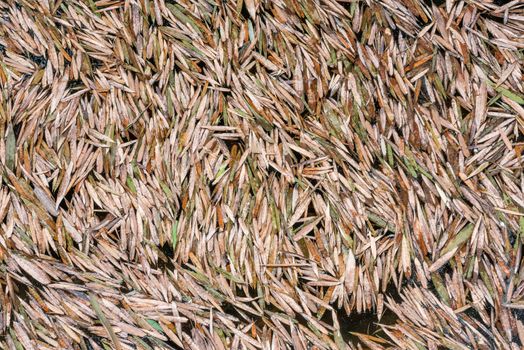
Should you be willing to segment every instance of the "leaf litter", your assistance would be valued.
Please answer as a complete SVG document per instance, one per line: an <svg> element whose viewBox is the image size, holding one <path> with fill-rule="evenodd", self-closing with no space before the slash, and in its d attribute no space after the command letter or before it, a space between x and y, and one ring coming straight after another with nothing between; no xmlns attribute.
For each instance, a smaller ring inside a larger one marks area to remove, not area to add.
<svg viewBox="0 0 524 350"><path fill-rule="evenodd" d="M524 344L523 214L524 86L522 82L524 7L520 1L318 0L245 1L92 0L7 0L0 3L0 300L0 348L11 349L364 349L520 349Z"/></svg>

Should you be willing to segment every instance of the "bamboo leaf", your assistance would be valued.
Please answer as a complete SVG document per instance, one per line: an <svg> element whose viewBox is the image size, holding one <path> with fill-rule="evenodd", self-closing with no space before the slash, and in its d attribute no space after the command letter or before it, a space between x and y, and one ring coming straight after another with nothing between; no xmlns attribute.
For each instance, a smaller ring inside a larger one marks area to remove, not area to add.
<svg viewBox="0 0 524 350"><path fill-rule="evenodd" d="M107 331L114 345L117 350L121 350L122 348L121 344L108 320L106 318L102 311L99 303L97 298L94 293L89 293L89 297L91 305L97 316L104 327Z"/></svg>
<svg viewBox="0 0 524 350"><path fill-rule="evenodd" d="M7 131L6 140L6 165L9 170L13 171L14 169L15 164L16 146L16 140L15 135L12 124L10 123L9 123Z"/></svg>
<svg viewBox="0 0 524 350"><path fill-rule="evenodd" d="M162 328L158 322L154 320L150 319L145 320L156 330L157 330L159 333L164 334L164 332Z"/></svg>
<svg viewBox="0 0 524 350"><path fill-rule="evenodd" d="M178 240L178 224L179 224L178 220L176 220L172 228L172 237L173 253L174 251L175 253Z"/></svg>
<svg viewBox="0 0 524 350"><path fill-rule="evenodd" d="M443 256L454 249L458 248L468 240L471 236L473 232L474 226L473 224L469 224L463 229L448 242L442 250L440 254L441 258Z"/></svg>

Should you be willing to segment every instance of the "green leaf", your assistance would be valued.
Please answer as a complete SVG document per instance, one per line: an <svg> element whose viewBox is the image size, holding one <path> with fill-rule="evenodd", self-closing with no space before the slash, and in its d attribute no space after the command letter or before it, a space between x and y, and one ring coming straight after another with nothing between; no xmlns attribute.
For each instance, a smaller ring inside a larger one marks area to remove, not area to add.
<svg viewBox="0 0 524 350"><path fill-rule="evenodd" d="M147 336L146 338L151 342L155 344L161 349L173 349L173 348L166 344L167 343L163 341L152 336Z"/></svg>
<svg viewBox="0 0 524 350"><path fill-rule="evenodd" d="M446 92L443 85L442 81L438 75L434 75L434 80L436 87L438 91L444 99L445 97L446 99Z"/></svg>
<svg viewBox="0 0 524 350"><path fill-rule="evenodd" d="M173 197L173 193L172 192L169 188L167 184L162 181L159 181L160 185L162 188L162 189L167 196L171 198Z"/></svg>
<svg viewBox="0 0 524 350"><path fill-rule="evenodd" d="M16 140L12 124L10 123L9 123L7 131L6 140L6 167L12 171L14 170L15 163L16 145Z"/></svg>
<svg viewBox="0 0 524 350"><path fill-rule="evenodd" d="M99 303L97 298L94 293L89 293L89 297L90 301L92 307L99 319L102 324L107 331L110 337L114 344L115 348L115 349L119 350L123 349L122 348L121 344L108 320L106 318L102 311Z"/></svg>
<svg viewBox="0 0 524 350"><path fill-rule="evenodd" d="M13 329L9 329L9 334L10 332L11 339L13 342L15 346L16 350L24 350L24 348L22 344L17 340L18 337L16 335Z"/></svg>
<svg viewBox="0 0 524 350"><path fill-rule="evenodd" d="M139 337L135 336L132 337L136 344L140 345L143 348L147 350L154 350L154 349L141 339Z"/></svg>
<svg viewBox="0 0 524 350"><path fill-rule="evenodd" d="M391 232L395 232L395 226L387 222L380 217L372 213L368 213L367 216L369 220L370 221L376 225L382 228L386 228L387 230Z"/></svg>
<svg viewBox="0 0 524 350"><path fill-rule="evenodd" d="M178 219L174 224L172 230L172 236L173 252L175 252L177 244L178 232Z"/></svg>
<svg viewBox="0 0 524 350"><path fill-rule="evenodd" d="M346 349L347 347L340 332L340 330L338 330L334 332L334 340L336 345L338 349Z"/></svg>
<svg viewBox="0 0 524 350"><path fill-rule="evenodd" d="M447 305L450 305L450 301L448 293L443 281L441 277L436 273L432 273L431 275L431 279L437 293L440 297L443 302Z"/></svg>
<svg viewBox="0 0 524 350"><path fill-rule="evenodd" d="M243 284L246 282L240 278L235 276L231 273L219 267L215 267L216 271L220 273L222 275L227 279L239 284Z"/></svg>
<svg viewBox="0 0 524 350"><path fill-rule="evenodd" d="M500 86L496 88L496 91L500 93L504 96L519 104L524 105L524 98L523 98L519 95L501 86Z"/></svg>
<svg viewBox="0 0 524 350"><path fill-rule="evenodd" d="M228 163L226 162L223 164L222 164L217 173L215 177L215 180L219 179L226 171Z"/></svg>
<svg viewBox="0 0 524 350"><path fill-rule="evenodd" d="M96 4L93 0L87 0L87 2L90 8L95 15L99 17L101 16L99 12L99 10Z"/></svg>
<svg viewBox="0 0 524 350"><path fill-rule="evenodd" d="M513 101L522 105L524 104L524 99L521 95L511 91L501 86L496 86L493 82L488 79L486 81L488 85L496 90L497 92Z"/></svg>
<svg viewBox="0 0 524 350"><path fill-rule="evenodd" d="M442 250L440 254L441 257L455 248L460 246L466 242L469 239L473 232L474 226L473 224L468 224L465 228L460 231L457 235L450 240Z"/></svg>
<svg viewBox="0 0 524 350"><path fill-rule="evenodd" d="M137 192L136 187L132 178L128 176L126 182L126 183L128 187L132 192L136 194Z"/></svg>
<svg viewBox="0 0 524 350"><path fill-rule="evenodd" d="M159 333L164 334L164 332L162 328L159 324L159 323L154 320L150 319L147 319L147 321L153 328L159 332Z"/></svg>
<svg viewBox="0 0 524 350"><path fill-rule="evenodd" d="M416 163L412 158L406 158L408 157L404 158L404 162L408 171L412 177L417 178L418 178Z"/></svg>
<svg viewBox="0 0 524 350"><path fill-rule="evenodd" d="M194 20L185 14L185 9L181 6L177 4L171 4L169 3L165 5L167 6L167 7L179 21L183 22L187 24L192 25L190 26L201 34L201 30Z"/></svg>
<svg viewBox="0 0 524 350"><path fill-rule="evenodd" d="M390 144L387 144L387 156L389 165L393 168L394 167L394 163L393 152L392 148Z"/></svg>

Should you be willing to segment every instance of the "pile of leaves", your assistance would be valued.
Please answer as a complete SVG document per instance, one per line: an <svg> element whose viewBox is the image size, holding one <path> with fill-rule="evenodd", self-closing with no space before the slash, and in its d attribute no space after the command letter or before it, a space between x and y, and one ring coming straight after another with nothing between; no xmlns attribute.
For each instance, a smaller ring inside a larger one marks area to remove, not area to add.
<svg viewBox="0 0 524 350"><path fill-rule="evenodd" d="M524 239L524 3L520 0L425 0L226 0L6 0L0 2L0 344L2 349L414 349L520 349L524 344L524 277L522 244Z"/></svg>

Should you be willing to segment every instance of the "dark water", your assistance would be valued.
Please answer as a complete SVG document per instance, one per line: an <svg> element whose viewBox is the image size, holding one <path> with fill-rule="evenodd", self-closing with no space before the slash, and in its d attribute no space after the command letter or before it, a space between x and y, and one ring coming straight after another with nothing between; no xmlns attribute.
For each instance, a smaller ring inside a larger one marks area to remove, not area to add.
<svg viewBox="0 0 524 350"><path fill-rule="evenodd" d="M425 4L429 6L432 6L430 5L435 4L437 7L442 5L445 4L445 0L424 0Z"/></svg>
<svg viewBox="0 0 524 350"><path fill-rule="evenodd" d="M355 345L361 342L358 337L351 333L360 333L382 338L389 341L389 337L380 328L379 324L388 325L394 324L398 319L396 315L388 309L386 308L379 322L378 315L374 312L368 312L359 314L357 313L353 313L349 315L345 315L343 311L340 309L339 318L339 322L343 339L347 342L351 342Z"/></svg>
<svg viewBox="0 0 524 350"><path fill-rule="evenodd" d="M395 314L384 305L384 310L379 320L376 310L373 310L359 314L355 312L347 315L343 309L337 311L341 334L345 342L350 342L354 345L360 344L365 349L369 348L360 342L358 337L351 333L359 333L376 337L389 341L390 339L385 332L384 333L379 325L393 325L397 322L398 318ZM389 296L397 303L401 302L399 291L392 283L386 289L384 296Z"/></svg>

